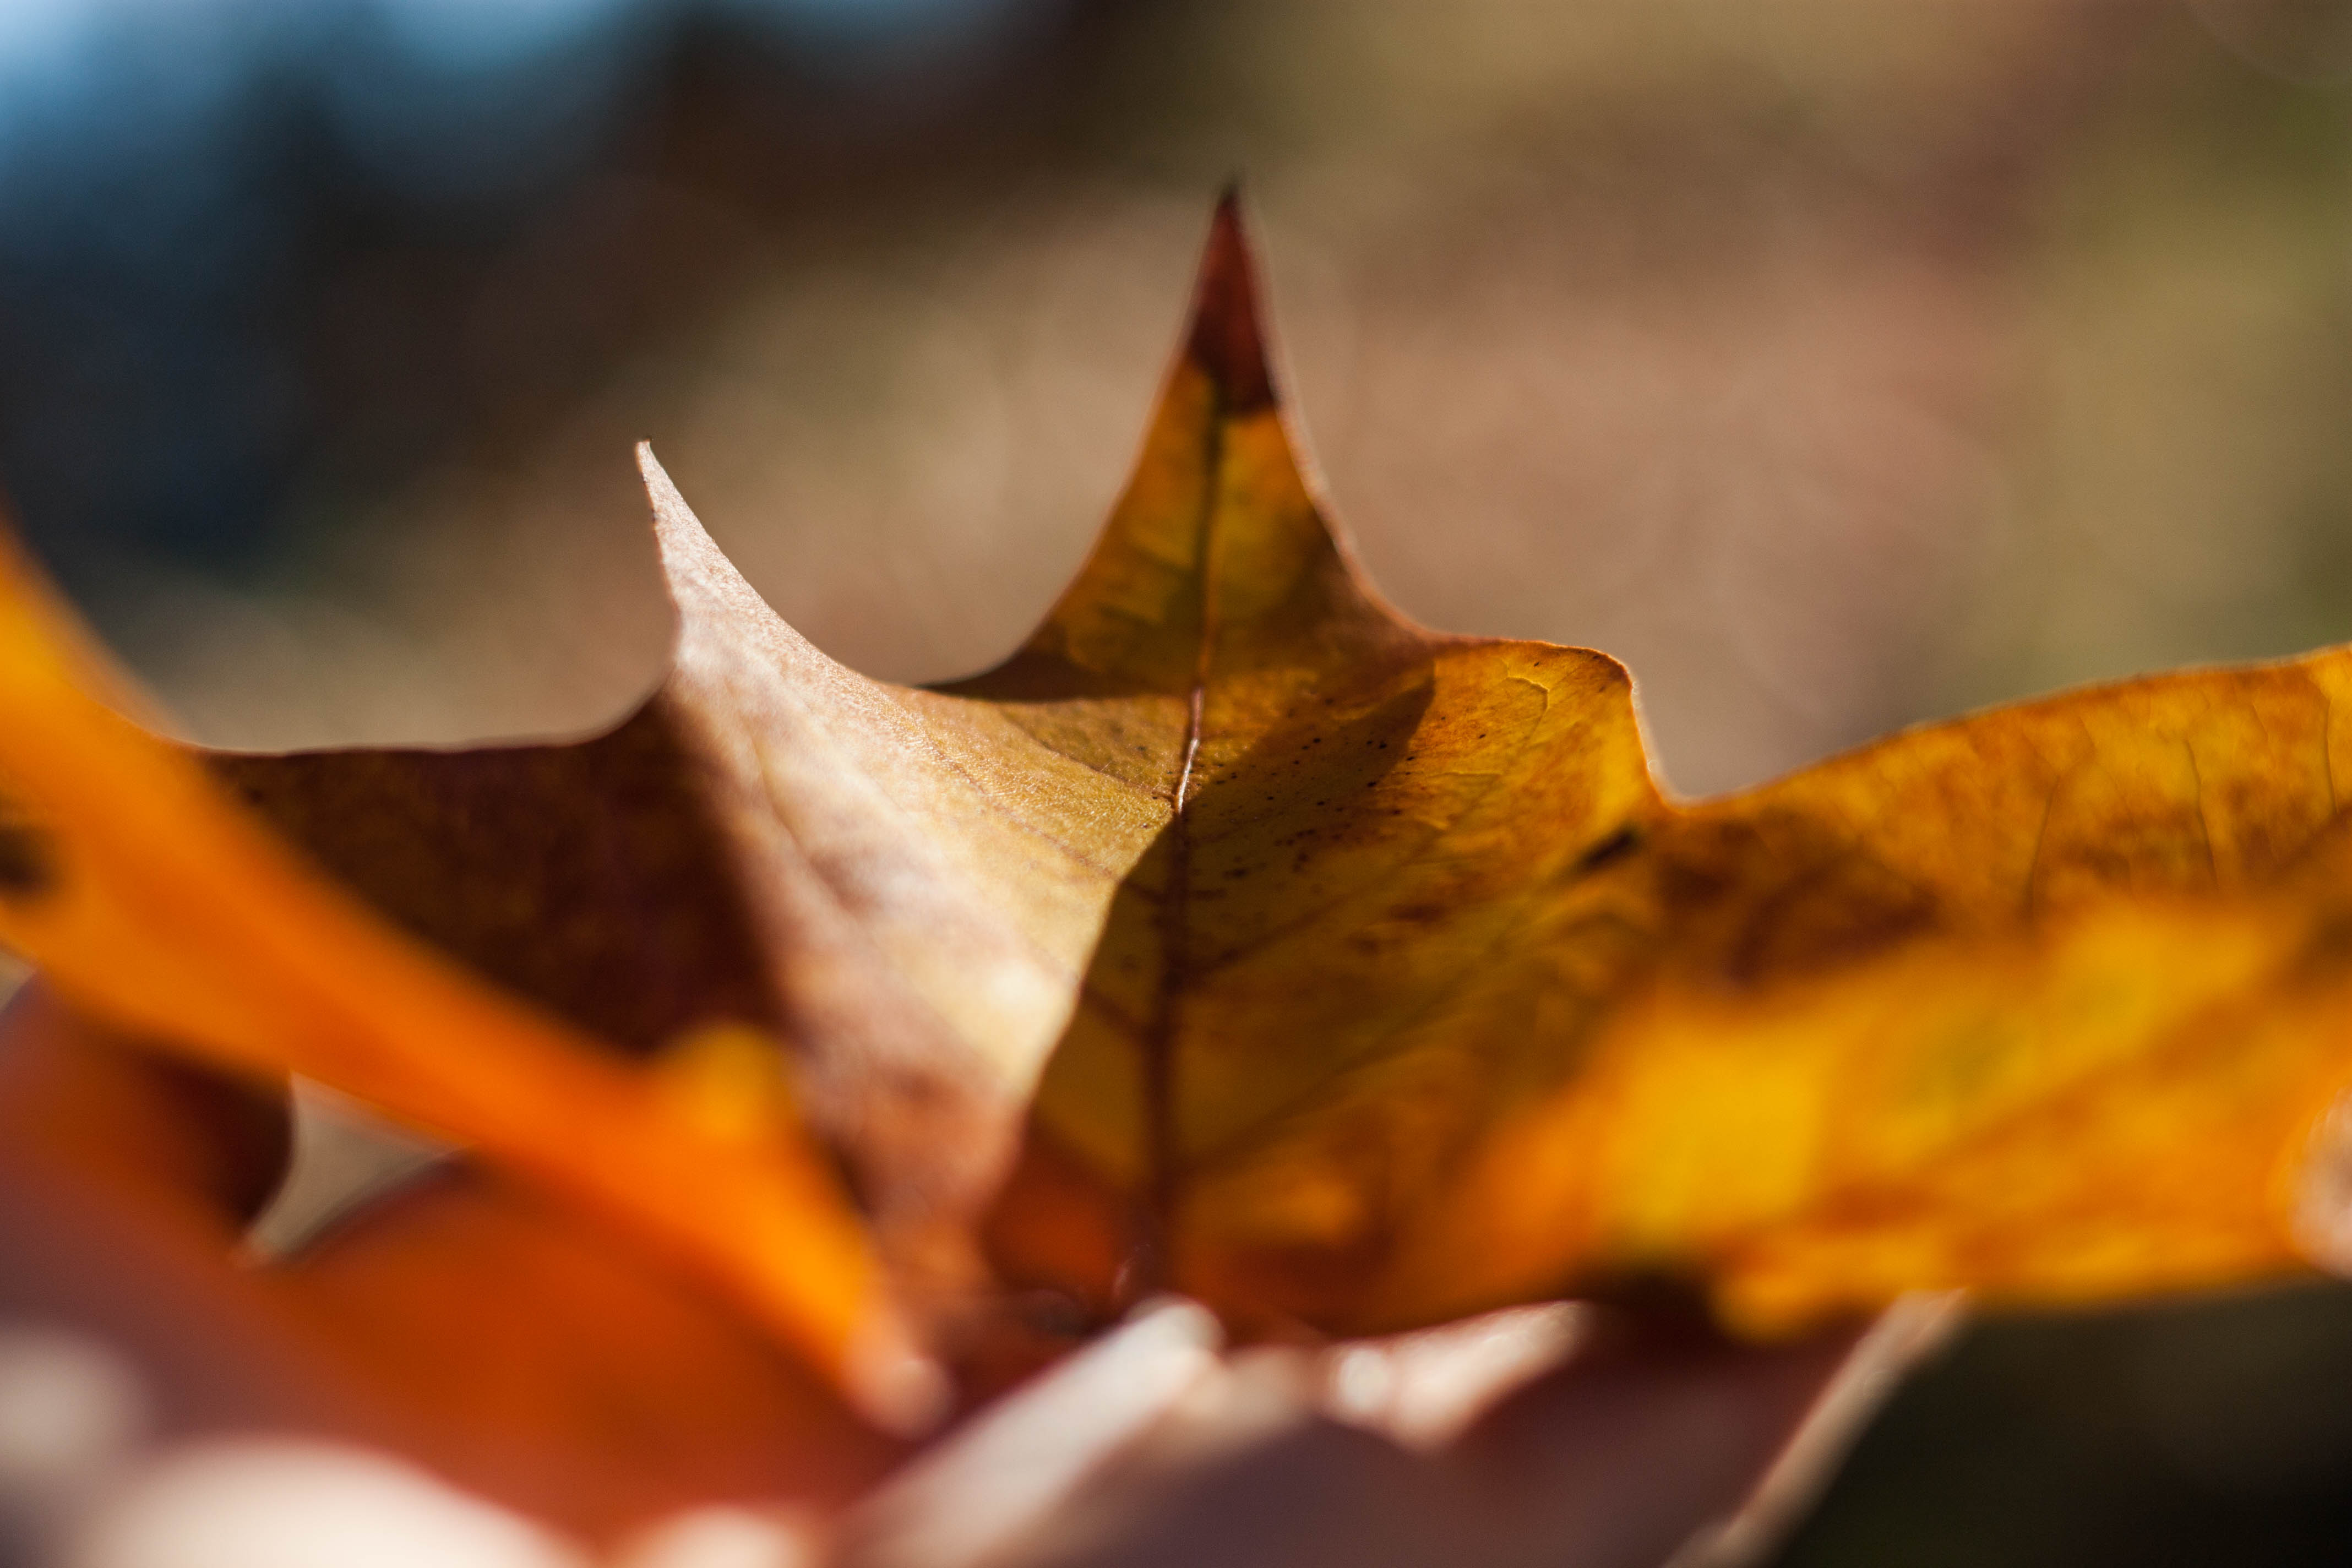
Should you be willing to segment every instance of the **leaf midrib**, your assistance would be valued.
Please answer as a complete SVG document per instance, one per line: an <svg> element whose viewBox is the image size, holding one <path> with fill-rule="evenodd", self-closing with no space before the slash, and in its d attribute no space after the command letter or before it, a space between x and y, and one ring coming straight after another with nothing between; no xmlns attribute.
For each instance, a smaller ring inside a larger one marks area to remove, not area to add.
<svg viewBox="0 0 2352 1568"><path fill-rule="evenodd" d="M1216 632L1216 564L1213 554L1222 500L1224 429L1228 413L1223 388L1214 392L1202 441L1203 487L1196 525L1198 644L1188 695L1186 731L1177 775L1171 789L1169 891L1160 905L1158 924L1161 950L1159 984L1141 1042L1146 1126L1146 1189L1138 1265L1130 1271L1138 1292L1146 1295L1172 1284L1172 1228L1177 1194L1176 1056L1179 1009L1190 981L1191 818L1189 808L1195 765L1204 732L1205 701L1213 668Z"/></svg>

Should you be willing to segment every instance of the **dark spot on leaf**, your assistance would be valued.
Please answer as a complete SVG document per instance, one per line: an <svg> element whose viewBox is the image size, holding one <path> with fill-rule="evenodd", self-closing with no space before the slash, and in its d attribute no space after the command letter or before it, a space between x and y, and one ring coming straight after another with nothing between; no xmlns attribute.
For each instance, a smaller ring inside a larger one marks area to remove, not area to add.
<svg viewBox="0 0 2352 1568"><path fill-rule="evenodd" d="M40 830L23 824L0 823L0 899L23 900L36 898L55 889L58 875L50 841Z"/></svg>
<svg viewBox="0 0 2352 1568"><path fill-rule="evenodd" d="M1576 868L1578 875L1591 873L1626 857L1640 847L1643 836L1636 827L1627 826L1608 836L1589 848L1579 859Z"/></svg>
<svg viewBox="0 0 2352 1568"><path fill-rule="evenodd" d="M2314 925L2297 966L2305 979L2340 972L2348 963L2352 963L2352 917L2341 911L2332 911Z"/></svg>

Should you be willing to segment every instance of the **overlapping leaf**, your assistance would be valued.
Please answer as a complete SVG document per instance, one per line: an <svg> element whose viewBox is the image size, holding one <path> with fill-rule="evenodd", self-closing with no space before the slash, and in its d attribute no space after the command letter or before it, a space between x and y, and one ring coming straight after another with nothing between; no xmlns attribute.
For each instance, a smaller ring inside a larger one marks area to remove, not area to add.
<svg viewBox="0 0 2352 1568"><path fill-rule="evenodd" d="M709 1040L782 1040L803 1110L845 1169L901 1292L942 1325L1013 1286L1054 1284L1101 1314L1161 1285L1194 1292L1244 1327L1384 1328L1659 1272L1706 1283L1734 1322L1771 1331L1926 1286L2071 1300L2275 1273L2328 1247L2326 1115L2352 1072L2336 776L2352 766L2338 700L2352 655L2137 682L1914 731L1744 796L1685 805L1653 784L1625 671L1591 650L1434 635L1402 622L1361 583L1301 470L1269 375L1243 245L1230 205L1213 231L1191 331L1104 539L1039 632L999 669L929 691L871 681L835 665L774 616L725 562L648 455L657 538L681 618L675 668L647 705L613 733L572 745L210 760L310 857L415 934L576 1025L563 1033L477 998L458 1027L454 978L360 934L290 869L130 731L68 705L58 681L0 692L26 742L0 752L7 787L63 856L16 889L3 926L88 1005L325 1078L520 1161L708 1257L729 1246L691 1215L704 1147L673 1129L636 1142L569 1118L570 1084L713 1083ZM736 1238L743 1278L791 1271L790 1241ZM183 821L241 847L207 859L163 854ZM370 1056L321 1047L377 1002ZM619 1199L574 1167L604 1158L630 1174ZM217 907L283 935L228 941ZM43 771L88 733L88 763L71 776Z"/></svg>
<svg viewBox="0 0 2352 1568"><path fill-rule="evenodd" d="M14 555L0 557L0 939L36 960L59 994L121 1027L247 1070L307 1073L421 1125L457 1138L620 1223L710 1279L883 1418L931 1397L882 1297L864 1239L768 1076L743 1072L741 1033L705 1032L688 1041L671 1071L631 1076L609 1063L599 1047L403 938L308 869L223 797L196 764L102 706L84 689L102 680Z"/></svg>
<svg viewBox="0 0 2352 1568"><path fill-rule="evenodd" d="M395 1448L465 1484L583 1533L608 1534L669 1509L738 1496L837 1507L897 1459L899 1447L860 1423L791 1350L623 1236L489 1171L447 1170L337 1226L294 1265L257 1269L232 1261L239 1232L269 1193L287 1152L284 1108L72 1015L37 984L0 1016L0 1321L71 1324L135 1358L167 1429L294 1429Z"/></svg>

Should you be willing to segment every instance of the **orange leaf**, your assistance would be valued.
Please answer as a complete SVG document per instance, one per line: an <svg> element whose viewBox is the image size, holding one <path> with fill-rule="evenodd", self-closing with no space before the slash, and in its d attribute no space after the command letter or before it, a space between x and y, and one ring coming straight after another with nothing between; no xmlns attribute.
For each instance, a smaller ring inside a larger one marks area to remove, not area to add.
<svg viewBox="0 0 2352 1568"><path fill-rule="evenodd" d="M77 1016L36 985L11 1002L0 1026L0 1312L93 1327L138 1358L171 1431L289 1426L402 1448L462 1483L569 1526L604 1534L679 1506L741 1499L835 1507L895 1460L895 1446L866 1430L807 1372L740 1316L593 1224L477 1172L446 1171L347 1219L290 1267L258 1269L236 1258L238 1236L284 1156L283 1110Z"/></svg>
<svg viewBox="0 0 2352 1568"><path fill-rule="evenodd" d="M863 1240L823 1164L782 1121L756 1139L704 1131L581 1034L483 986L442 958L404 940L305 868L228 803L195 763L88 695L106 686L16 554L0 552L0 938L30 957L74 1004L136 1032L198 1047L218 1061L251 1069L301 1072L484 1152L615 1219L713 1279L887 1420L918 1419L933 1398L882 1299Z"/></svg>

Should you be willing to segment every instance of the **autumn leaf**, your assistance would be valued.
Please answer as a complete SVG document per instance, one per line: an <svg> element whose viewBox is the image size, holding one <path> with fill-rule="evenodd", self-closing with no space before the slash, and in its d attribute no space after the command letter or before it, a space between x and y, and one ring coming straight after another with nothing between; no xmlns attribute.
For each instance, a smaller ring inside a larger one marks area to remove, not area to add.
<svg viewBox="0 0 2352 1568"><path fill-rule="evenodd" d="M1914 731L1746 795L1683 804L1653 781L1627 672L1595 651L1425 632L1382 605L1354 566L1301 463L1276 389L1237 216L1217 216L1187 338L1103 539L1038 632L994 671L929 690L869 680L834 663L778 619L725 560L648 451L641 455L679 631L667 679L618 729L572 744L203 759L307 858L410 934L400 938L307 871L176 756L94 704L19 567L0 625L0 788L16 805L0 925L79 1008L239 1061L301 1071L473 1143L482 1157L652 1239L885 1410L853 1348L894 1321L796 1127L836 1159L896 1300L977 1387L1008 1335L1052 1342L1170 1288L1201 1299L1244 1335L1369 1333L1662 1277L1702 1288L1735 1329L1780 1335L1924 1288L2074 1302L2274 1275L2333 1256L2329 1114L2351 1076L2336 777L2349 655L2153 679ZM1058 1329L1034 1287L1057 1290L1084 1320Z"/></svg>
<svg viewBox="0 0 2352 1568"><path fill-rule="evenodd" d="M194 763L100 705L83 688L103 682L18 559L0 551L0 936L36 961L61 994L141 1037L173 1042L246 1070L305 1072L424 1126L457 1137L647 1237L723 1287L887 1424L925 1420L936 1396L878 1288L864 1240L778 1092L745 1095L740 1033L707 1032L682 1042L668 1071L645 1079L613 1068L603 1049L408 942L309 871L221 796Z"/></svg>
<svg viewBox="0 0 2352 1568"><path fill-rule="evenodd" d="M803 1363L740 1314L716 1310L688 1276L646 1265L577 1213L480 1168L439 1171L329 1230L293 1268L234 1268L229 1253L284 1168L285 1108L77 1016L35 984L0 1016L0 1319L73 1322L132 1352L177 1428L297 1429L417 1456L469 1485L572 1528L600 1534L715 1496L762 1496L835 1508L887 1471L901 1451L846 1411Z"/></svg>

